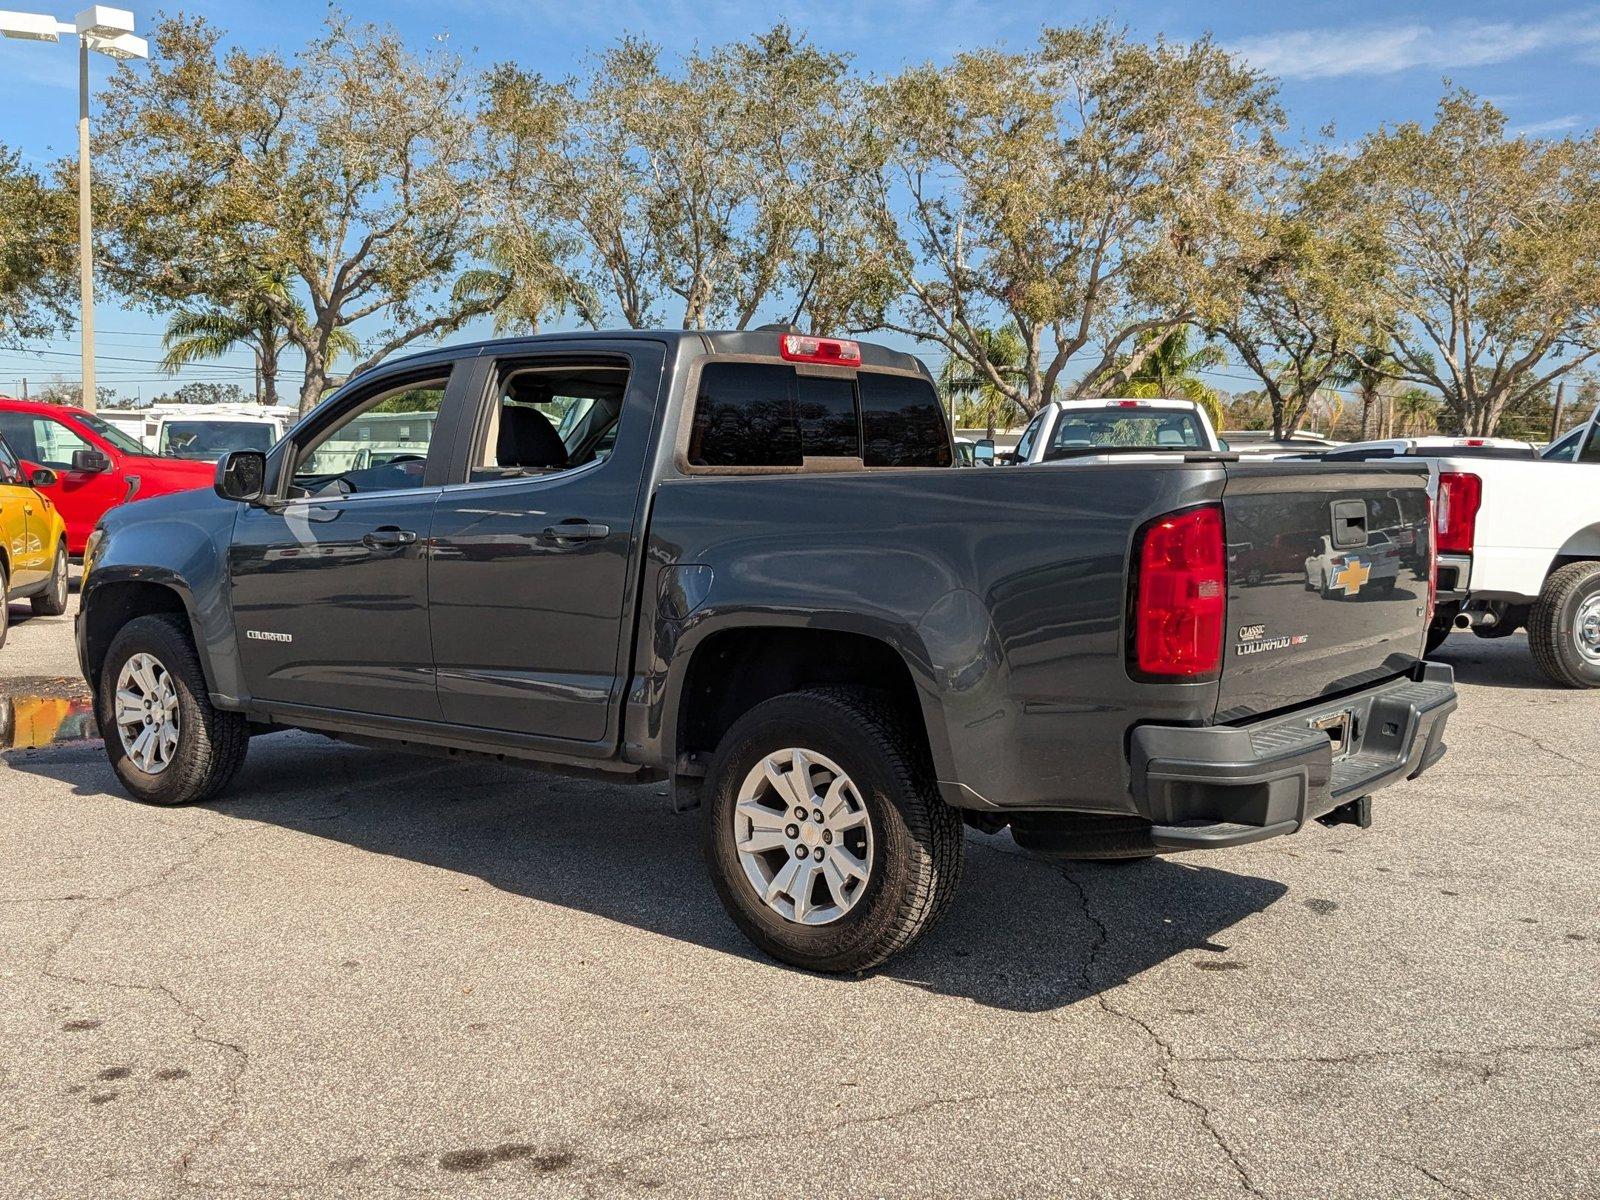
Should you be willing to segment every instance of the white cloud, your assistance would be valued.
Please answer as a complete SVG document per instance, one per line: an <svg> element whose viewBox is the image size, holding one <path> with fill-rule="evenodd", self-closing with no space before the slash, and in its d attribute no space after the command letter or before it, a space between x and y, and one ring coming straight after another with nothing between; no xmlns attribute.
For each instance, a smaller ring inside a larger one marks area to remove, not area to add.
<svg viewBox="0 0 1600 1200"><path fill-rule="evenodd" d="M1258 35L1237 40L1227 47L1265 72L1284 78L1305 79L1390 74L1415 69L1446 70L1502 63L1540 50L1600 45L1600 15L1591 9L1533 22L1490 22L1463 20L1434 25L1420 23L1367 25Z"/></svg>
<svg viewBox="0 0 1600 1200"><path fill-rule="evenodd" d="M1575 129L1584 123L1584 119L1575 113L1562 116L1523 124L1512 127L1508 131L1512 137L1525 136L1538 136Z"/></svg>

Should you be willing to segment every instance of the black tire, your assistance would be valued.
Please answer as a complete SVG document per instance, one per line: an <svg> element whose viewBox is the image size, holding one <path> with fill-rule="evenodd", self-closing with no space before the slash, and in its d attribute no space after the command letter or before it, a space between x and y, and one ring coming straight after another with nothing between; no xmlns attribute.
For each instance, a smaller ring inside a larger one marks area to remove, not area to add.
<svg viewBox="0 0 1600 1200"><path fill-rule="evenodd" d="M101 670L94 711L112 768L127 791L140 801L162 805L193 803L211 798L226 786L243 763L249 742L243 715L221 711L211 705L199 660L184 622L173 614L151 614L127 622L113 640ZM138 653L149 654L168 673L177 697L178 741L169 764L157 773L148 773L133 763L115 723L116 685L123 666Z"/></svg>
<svg viewBox="0 0 1600 1200"><path fill-rule="evenodd" d="M1579 617L1586 607L1593 615L1596 598L1600 596L1600 562L1586 561L1566 565L1549 575L1528 620L1529 643L1536 665L1549 680L1559 686L1574 688L1600 688L1600 661L1587 658L1579 651L1577 643Z"/></svg>
<svg viewBox="0 0 1600 1200"><path fill-rule="evenodd" d="M4 561L0 559L0 647L4 647L9 630L10 619L9 610L9 588L10 582L9 571Z"/></svg>
<svg viewBox="0 0 1600 1200"><path fill-rule="evenodd" d="M942 916L957 888L965 852L961 816L940 798L926 751L905 718L885 699L865 690L839 687L810 690L780 696L756 706L729 729L714 755L706 779L703 848L715 887L730 917L756 946L773 957L801 968L824 972L860 972L876 966L910 945ZM864 890L845 914L824 925L800 924L767 906L746 874L735 845L734 812L740 787L749 772L769 754L794 746L831 759L854 784L869 821L875 852Z"/></svg>
<svg viewBox="0 0 1600 1200"><path fill-rule="evenodd" d="M45 591L31 597L32 613L41 616L59 616L67 611L69 592L68 561L65 541L59 542L51 575Z"/></svg>

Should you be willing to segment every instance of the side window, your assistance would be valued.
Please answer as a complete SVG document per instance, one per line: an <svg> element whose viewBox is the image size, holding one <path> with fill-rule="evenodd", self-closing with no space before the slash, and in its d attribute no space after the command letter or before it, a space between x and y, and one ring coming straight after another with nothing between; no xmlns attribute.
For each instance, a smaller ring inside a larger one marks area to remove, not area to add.
<svg viewBox="0 0 1600 1200"><path fill-rule="evenodd" d="M62 422L46 417L35 417L31 418L33 438L36 447L37 463L59 470L71 469L72 454L81 449L95 449L92 444Z"/></svg>
<svg viewBox="0 0 1600 1200"><path fill-rule="evenodd" d="M1025 429L1018 442L1014 451L1020 461L1027 462L1049 410L1047 409L1036 416Z"/></svg>
<svg viewBox="0 0 1600 1200"><path fill-rule="evenodd" d="M614 446L630 373L625 366L543 362L535 364L506 364L501 370L468 477L474 482L553 474L607 460Z"/></svg>
<svg viewBox="0 0 1600 1200"><path fill-rule="evenodd" d="M858 378L866 466L943 467L951 465L951 444L938 394L927 380L911 376L864 372Z"/></svg>
<svg viewBox="0 0 1600 1200"><path fill-rule="evenodd" d="M1596 421L1590 424L1588 433L1582 449L1577 458L1580 463L1600 464L1600 421Z"/></svg>
<svg viewBox="0 0 1600 1200"><path fill-rule="evenodd" d="M1580 428L1564 436L1550 446L1543 452L1542 457L1547 461L1574 462L1577 457L1577 452L1584 436L1584 429Z"/></svg>
<svg viewBox="0 0 1600 1200"><path fill-rule="evenodd" d="M314 496L374 492L421 486L448 380L448 376L414 381L373 395L305 445L296 448L290 496Z"/></svg>
<svg viewBox="0 0 1600 1200"><path fill-rule="evenodd" d="M797 467L803 465L800 429L795 414L792 367L751 363L715 362L706 364L701 371L687 455L688 462L695 466L764 466Z"/></svg>
<svg viewBox="0 0 1600 1200"><path fill-rule="evenodd" d="M0 434L19 458L26 459L37 463L39 459L33 433L33 420L28 414L17 412L0 412Z"/></svg>
<svg viewBox="0 0 1600 1200"><path fill-rule="evenodd" d="M14 484L23 482L19 463L4 440L0 438L0 483Z"/></svg>
<svg viewBox="0 0 1600 1200"><path fill-rule="evenodd" d="M807 458L860 459L866 467L950 467L952 451L937 393L925 379L864 370L854 378L803 374L786 365L738 362L709 362L701 370L686 456L691 467L800 467Z"/></svg>

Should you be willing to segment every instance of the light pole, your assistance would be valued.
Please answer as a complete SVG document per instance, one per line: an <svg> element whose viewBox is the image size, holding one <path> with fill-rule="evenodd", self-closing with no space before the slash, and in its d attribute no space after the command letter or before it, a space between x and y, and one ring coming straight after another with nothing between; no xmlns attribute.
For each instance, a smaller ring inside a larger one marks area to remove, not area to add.
<svg viewBox="0 0 1600 1200"><path fill-rule="evenodd" d="M82 364L82 406L91 413L96 407L93 316L93 281L90 164L89 54L92 50L118 60L148 57L147 41L134 35L134 14L128 10L95 5L80 12L72 23L60 22L50 15L0 11L0 34L13 39L58 42L61 34L76 34L79 42L78 195L78 231L80 266L80 333Z"/></svg>

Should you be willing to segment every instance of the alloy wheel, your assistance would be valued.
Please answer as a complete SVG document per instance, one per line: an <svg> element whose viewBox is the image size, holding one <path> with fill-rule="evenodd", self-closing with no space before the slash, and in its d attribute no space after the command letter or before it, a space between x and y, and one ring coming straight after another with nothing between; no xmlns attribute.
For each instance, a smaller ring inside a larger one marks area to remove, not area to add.
<svg viewBox="0 0 1600 1200"><path fill-rule="evenodd" d="M170 673L154 656L142 651L130 657L118 674L115 698L115 725L124 750L134 765L147 774L159 774L171 764L178 746L180 718L177 691Z"/></svg>
<svg viewBox="0 0 1600 1200"><path fill-rule="evenodd" d="M767 907L786 920L805 925L824 925L844 917L865 894L873 866L874 846L870 815L856 785L836 763L812 750L787 747L764 756L741 782L733 813L734 844L746 878Z"/></svg>

